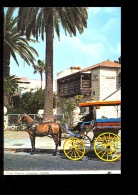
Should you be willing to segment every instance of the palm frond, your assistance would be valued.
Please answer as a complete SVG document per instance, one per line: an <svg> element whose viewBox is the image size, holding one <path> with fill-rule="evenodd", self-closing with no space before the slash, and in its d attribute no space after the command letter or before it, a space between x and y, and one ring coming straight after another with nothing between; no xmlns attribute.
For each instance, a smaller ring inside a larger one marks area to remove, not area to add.
<svg viewBox="0 0 138 195"><path fill-rule="evenodd" d="M5 13L4 14L4 49L8 49L9 52L11 52L7 55L7 53L5 53L4 58L5 60L4 61L5 63L9 61L11 59L7 60L6 59L8 57L9 57L10 53L11 55L17 64L18 66L19 64L16 57L16 53L18 53L20 57L24 59L28 65L33 64L34 64L35 59L33 55L39 56L37 51L32 47L29 44L29 42L36 43L36 40L31 39L27 40L26 38L21 36L21 34L18 30L17 26L23 24L25 20L22 22L18 19L22 16L18 16L14 18L12 15L14 11L17 8L8 8L7 12ZM25 13L23 8L22 8L20 9L19 9L18 13L22 13L24 18L25 19L26 13ZM4 66L9 66L9 64L4 64ZM22 28L24 28L23 26Z"/></svg>

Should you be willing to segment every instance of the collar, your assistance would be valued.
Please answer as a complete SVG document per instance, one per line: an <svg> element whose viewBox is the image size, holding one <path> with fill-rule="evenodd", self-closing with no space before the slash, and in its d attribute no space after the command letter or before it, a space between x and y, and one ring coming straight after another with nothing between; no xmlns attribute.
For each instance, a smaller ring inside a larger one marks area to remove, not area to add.
<svg viewBox="0 0 138 195"><path fill-rule="evenodd" d="M33 124L38 123L35 121L33 121L29 124L30 125L26 127L29 129Z"/></svg>

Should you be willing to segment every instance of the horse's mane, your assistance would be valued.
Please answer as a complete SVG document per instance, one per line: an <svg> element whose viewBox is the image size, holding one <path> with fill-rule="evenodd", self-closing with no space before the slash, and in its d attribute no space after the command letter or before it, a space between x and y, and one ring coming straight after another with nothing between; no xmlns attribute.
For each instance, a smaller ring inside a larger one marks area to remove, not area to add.
<svg viewBox="0 0 138 195"><path fill-rule="evenodd" d="M44 121L46 122L40 121L41 122L37 121L36 120L37 123L42 124L54 123L58 124L56 122L52 121ZM32 119L34 119L27 114L25 113L22 115L30 117Z"/></svg>

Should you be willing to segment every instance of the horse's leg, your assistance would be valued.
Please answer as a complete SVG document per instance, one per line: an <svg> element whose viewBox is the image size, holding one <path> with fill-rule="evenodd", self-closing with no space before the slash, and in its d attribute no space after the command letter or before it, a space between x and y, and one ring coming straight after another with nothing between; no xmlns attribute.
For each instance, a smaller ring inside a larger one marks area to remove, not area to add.
<svg viewBox="0 0 138 195"><path fill-rule="evenodd" d="M31 154L32 156L35 152L35 136L34 135L30 135L31 145L32 147Z"/></svg>
<svg viewBox="0 0 138 195"><path fill-rule="evenodd" d="M53 134L53 139L55 143L55 149L53 153L53 156L56 156L57 152L58 144L58 135L57 134Z"/></svg>

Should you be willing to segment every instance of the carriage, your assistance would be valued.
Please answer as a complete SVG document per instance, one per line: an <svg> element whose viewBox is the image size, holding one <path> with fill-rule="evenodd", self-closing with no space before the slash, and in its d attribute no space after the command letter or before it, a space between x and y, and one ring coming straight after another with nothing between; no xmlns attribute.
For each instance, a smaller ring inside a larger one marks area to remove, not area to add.
<svg viewBox="0 0 138 195"><path fill-rule="evenodd" d="M63 149L64 153L66 157L72 160L78 160L82 158L86 153L90 152L93 147L95 153L97 157L104 161L109 162L115 161L119 159L121 156L121 138L119 134L121 130L121 118L118 118L118 108L121 104L121 100L109 100L107 101L92 101L80 102L79 105L81 107L85 107L92 106L96 107L107 106L115 106L117 111L117 117L115 118L97 118L96 116L96 119L88 122L83 122L81 126L80 131L77 133L73 133L69 128L68 124L65 124L66 128L66 133L70 135L68 139L64 142ZM89 132L93 132L93 136L91 139L89 136Z"/></svg>
<svg viewBox="0 0 138 195"><path fill-rule="evenodd" d="M118 134L121 129L121 118L115 117L117 118L96 118L97 119L86 122L83 122L78 133L71 131L68 124L65 124L66 135L67 134L69 135L64 142L63 149L64 153L68 159L73 160L80 160L86 154L91 151L92 147L93 147L95 153L101 160L109 162L118 160L121 156L121 139ZM18 118L18 123L25 122L27 126L27 130L30 137L32 147L31 154L35 154L35 138L38 136L49 136L54 139L55 145L55 149L52 155L56 155L58 146L61 146L62 132L60 124L53 122L47 122L41 123L33 119L25 113ZM109 101L92 101L80 102L79 105L80 107L97 106L113 106L117 107L117 114L118 112L118 108L121 104L121 100L111 100ZM93 132L93 137L90 139L89 132Z"/></svg>

